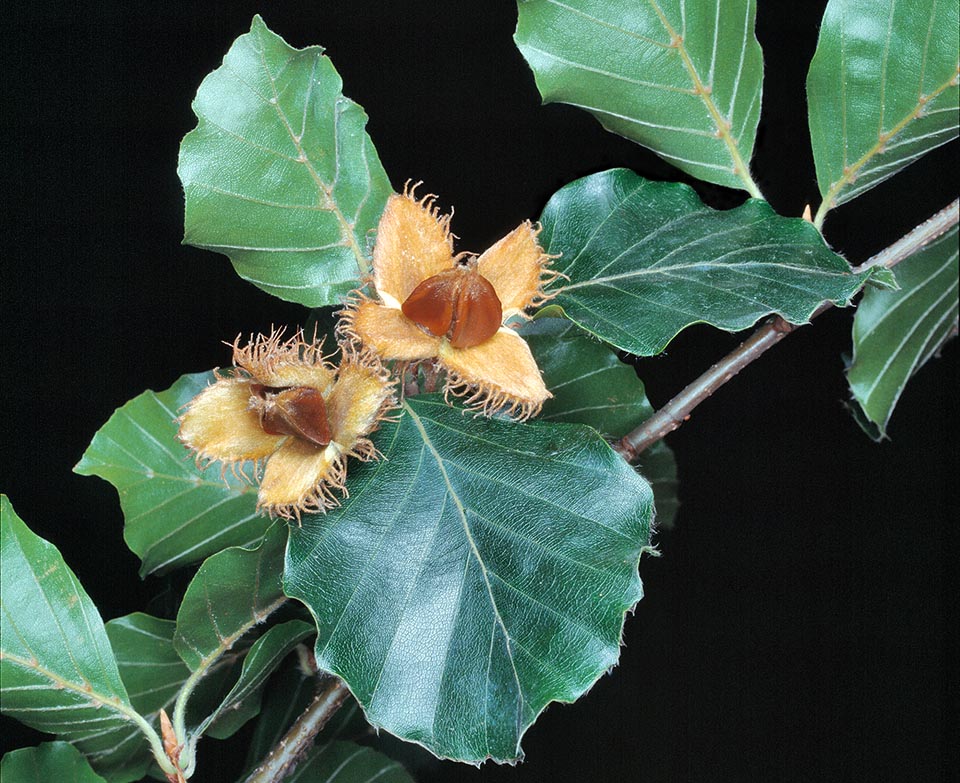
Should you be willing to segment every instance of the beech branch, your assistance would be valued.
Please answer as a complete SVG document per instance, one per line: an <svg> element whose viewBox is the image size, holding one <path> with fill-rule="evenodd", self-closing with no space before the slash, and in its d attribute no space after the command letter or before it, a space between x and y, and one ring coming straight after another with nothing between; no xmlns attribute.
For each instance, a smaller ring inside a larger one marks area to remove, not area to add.
<svg viewBox="0 0 960 783"><path fill-rule="evenodd" d="M246 779L243 783L278 783L289 775L312 745L316 736L342 704L349 692L346 686L339 678L329 677L324 682L311 703L261 763Z"/></svg>
<svg viewBox="0 0 960 783"><path fill-rule="evenodd" d="M681 426L689 417L693 409L747 366L801 325L786 322L781 316L774 316L758 329L742 344L690 384L642 424L612 445L629 462L634 461L644 450ZM957 224L960 217L960 199L955 201L912 230L900 239L852 270L856 274L875 267L890 268L910 256ZM827 301L811 314L811 320L834 305Z"/></svg>

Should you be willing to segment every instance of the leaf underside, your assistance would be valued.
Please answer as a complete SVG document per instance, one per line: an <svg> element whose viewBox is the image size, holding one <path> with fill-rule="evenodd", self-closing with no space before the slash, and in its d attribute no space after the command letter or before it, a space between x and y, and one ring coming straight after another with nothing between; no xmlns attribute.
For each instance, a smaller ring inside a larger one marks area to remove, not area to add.
<svg viewBox="0 0 960 783"><path fill-rule="evenodd" d="M553 195L540 218L544 228L540 239L548 253L561 255L554 266L569 277L555 301L567 316L583 328L619 348L641 356L658 354L681 329L700 321L732 332L747 328L764 316L776 313L793 323L805 323L823 301L846 304L870 273L852 274L846 262L828 248L817 230L805 220L778 216L764 200L752 199L736 209L718 212L704 205L687 185L649 181L626 169L613 169L574 181Z"/></svg>
<svg viewBox="0 0 960 783"><path fill-rule="evenodd" d="M900 287L898 291L867 290L856 312L853 329L853 360L847 372L851 392L862 412L875 427L873 436L878 439L885 437L890 417L909 379L956 333L958 317L958 279L960 268L958 261L958 230L955 225L951 230L919 252L897 265L896 274Z"/></svg>
<svg viewBox="0 0 960 783"><path fill-rule="evenodd" d="M99 430L74 470L83 475L99 475L117 488L125 519L124 538L129 548L141 558L141 575L166 571L198 561L226 547L252 545L261 539L270 521L255 512L256 489L216 463L202 471L176 437L178 426L175 419L183 406L215 379L212 373L183 375L170 389L160 392L146 391L117 410Z"/></svg>
<svg viewBox="0 0 960 783"><path fill-rule="evenodd" d="M315 630L312 624L301 620L291 620L271 627L251 646L245 657L239 678L218 706L196 729L196 733L203 733L219 739L225 739L231 736L260 711L262 695L268 678L294 648L298 644L314 634Z"/></svg>
<svg viewBox="0 0 960 783"><path fill-rule="evenodd" d="M219 69L206 76L192 106L200 123L182 141L178 171L186 194L185 243L228 254L239 275L275 296L312 307L339 304L369 269L367 254L368 233L375 228L392 189L365 129L367 118L360 106L343 96L341 78L318 45L299 50L290 47L256 16L249 32L236 40Z"/></svg>
<svg viewBox="0 0 960 783"><path fill-rule="evenodd" d="M624 614L642 595L636 564L649 539L653 499L648 485L589 427L479 419L431 395L408 399L399 422L386 424L376 440L384 460L351 466L350 498L326 515L304 518L303 527L291 529L285 573L285 591L310 607L318 627L317 666L343 677L371 722L405 739L419 742L438 756L468 761L518 759L520 736L550 701L574 701L617 661Z"/></svg>
<svg viewBox="0 0 960 783"><path fill-rule="evenodd" d="M827 6L807 81L809 123L819 188L828 208L849 201L903 169L929 151L957 137L960 88L957 81L960 8L955 0L913 0L909 2L866 0L831 0Z"/></svg>
<svg viewBox="0 0 960 783"><path fill-rule="evenodd" d="M754 34L755 4L753 0L687 3L682 0L566 0L540 0L518 3L519 15L515 41L532 69L545 102L563 102L589 111L609 130L648 147L670 163L701 180L743 189L760 113L763 70L761 49Z"/></svg>

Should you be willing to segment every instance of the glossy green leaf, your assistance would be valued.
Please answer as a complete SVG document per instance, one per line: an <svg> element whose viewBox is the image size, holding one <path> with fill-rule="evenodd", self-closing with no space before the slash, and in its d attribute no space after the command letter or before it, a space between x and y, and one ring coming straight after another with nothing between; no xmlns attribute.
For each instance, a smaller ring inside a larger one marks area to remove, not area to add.
<svg viewBox="0 0 960 783"><path fill-rule="evenodd" d="M5 783L106 783L105 779L94 772L86 758L71 744L61 741L44 743L36 747L19 749L5 754L0 762L0 779Z"/></svg>
<svg viewBox="0 0 960 783"><path fill-rule="evenodd" d="M414 783L412 779L399 762L395 761L371 748L349 742L337 741L314 746L295 770L286 780L290 783L358 783Z"/></svg>
<svg viewBox="0 0 960 783"><path fill-rule="evenodd" d="M955 227L922 250L896 266L896 275L901 287L898 291L867 290L856 312L853 329L853 359L847 373L852 394L866 418L876 426L876 438L883 439L895 406L909 379L933 356L948 339L956 335L958 316L958 229Z"/></svg>
<svg viewBox="0 0 960 783"><path fill-rule="evenodd" d="M261 545L254 549L234 547L212 556L203 563L188 586L177 615L174 647L192 672L208 668L252 628L265 620L286 601L281 585L286 528L284 523L275 523Z"/></svg>
<svg viewBox="0 0 960 783"><path fill-rule="evenodd" d="M829 0L823 19L817 49L812 61L807 82L809 120L818 182L824 203L817 217L820 222L826 210L853 198L885 180L932 149L957 137L960 88L958 84L958 31L960 8L955 0L915 0L897 3L893 0Z"/></svg>
<svg viewBox="0 0 960 783"><path fill-rule="evenodd" d="M520 330L531 349L548 388L554 396L545 403L537 420L587 424L609 437L621 437L638 426L654 412L646 397L643 385L632 367L619 360L615 352L565 319L544 317L524 325ZM636 467L653 488L656 507L657 528L672 528L678 504L677 492L678 486L676 460L670 447L661 439L643 454Z"/></svg>
<svg viewBox="0 0 960 783"><path fill-rule="evenodd" d="M133 707L153 725L158 725L158 713L162 707L170 713L177 694L190 672L174 650L172 639L176 623L141 613L136 613L106 622L105 629L116 658L120 676L126 688ZM112 733L113 756L118 759L118 764L111 768L111 780L140 780L153 761L149 746L141 732L135 726L125 726Z"/></svg>
<svg viewBox="0 0 960 783"><path fill-rule="evenodd" d="M264 687L268 678L298 643L314 635L316 630L312 624L299 620L292 620L269 628L252 646L245 657L240 677L218 708L197 728L197 733L204 733L219 739L226 739L259 712Z"/></svg>
<svg viewBox="0 0 960 783"><path fill-rule="evenodd" d="M307 604L318 623L317 666L344 678L371 722L403 738L421 743L437 755L466 761L517 759L523 733L550 701L574 701L617 661L624 615L643 594L636 565L649 541L652 497L649 486L590 428L578 425L492 421L443 403L442 396L426 395L406 400L399 422L385 424L376 441L385 459L351 466L350 497L324 516L312 516L290 532L285 574L285 592Z"/></svg>
<svg viewBox="0 0 960 783"><path fill-rule="evenodd" d="M142 559L141 576L197 562L226 547L250 545L260 540L270 521L255 512L256 489L215 464L202 471L176 438L178 411L213 380L213 373L183 375L170 389L160 392L146 391L117 410L95 436L74 471L84 475L97 475L117 487L125 519L124 538L129 548Z"/></svg>
<svg viewBox="0 0 960 783"><path fill-rule="evenodd" d="M640 2L633 0L520 0L516 43L533 70L544 101L568 103L591 112L609 130L644 145L675 166L699 179L761 195L747 173L760 113L763 71L762 52L754 34L755 0L735 0L689 3L679 0Z"/></svg>
<svg viewBox="0 0 960 783"><path fill-rule="evenodd" d="M132 707L98 611L54 546L31 532L15 512L6 496L0 496L0 681L0 705L4 713L32 727L72 742L88 756L95 768L105 773L127 761L114 745L118 736L144 723Z"/></svg>
<svg viewBox="0 0 960 783"><path fill-rule="evenodd" d="M751 199L736 209L718 212L704 205L687 185L649 181L626 169L614 169L576 180L555 193L543 211L541 241L548 253L561 255L554 266L570 277L555 301L573 322L619 348L638 355L656 355L683 328L702 321L732 332L743 329L765 316L776 312L792 323L804 323L824 300L845 304L870 274L853 275L845 261L828 248L817 230L806 220L780 217L762 200Z"/></svg>
<svg viewBox="0 0 960 783"><path fill-rule="evenodd" d="M203 80L193 105L199 125L183 139L178 170L186 194L185 243L227 254L240 276L279 298L314 306L338 304L368 270L367 233L376 228L391 187L365 129L367 118L360 106L343 96L341 78L319 45L300 50L290 47L256 15L249 32L236 40L220 67Z"/></svg>

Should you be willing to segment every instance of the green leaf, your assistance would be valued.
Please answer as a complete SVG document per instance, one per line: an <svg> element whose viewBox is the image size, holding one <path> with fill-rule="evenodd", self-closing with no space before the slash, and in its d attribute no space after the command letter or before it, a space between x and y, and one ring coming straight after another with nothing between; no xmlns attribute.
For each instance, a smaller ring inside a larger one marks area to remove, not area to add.
<svg viewBox="0 0 960 783"><path fill-rule="evenodd" d="M704 181L747 190L756 197L761 195L747 172L760 113L763 71L762 52L754 34L755 4L753 0L732 0L683 4L683 0L640 2L633 0L520 0L516 43L533 70L544 101L568 103L591 112L609 130L648 147L678 168Z"/></svg>
<svg viewBox="0 0 960 783"><path fill-rule="evenodd" d="M59 741L44 743L36 747L24 748L6 753L0 763L0 779L8 783L26 783L31 780L40 783L106 783L105 779L93 771L85 757L77 749L67 742Z"/></svg>
<svg viewBox="0 0 960 783"><path fill-rule="evenodd" d="M538 420L588 424L607 436L620 437L632 430L654 413L643 387L633 368L621 361L609 347L586 334L566 319L541 317L520 328L542 372L545 383L554 396L545 403ZM676 460L670 447L662 440L643 453L637 467L654 490L657 528L672 528L678 504Z"/></svg>
<svg viewBox="0 0 960 783"><path fill-rule="evenodd" d="M116 658L120 675L134 708L155 725L161 707L170 712L176 696L190 672L177 654L172 644L175 622L140 613L136 613L106 622L105 629ZM122 760L123 780L139 780L152 762L149 745L137 729L131 726L112 732L113 756ZM111 781L117 781L119 769L111 769Z"/></svg>
<svg viewBox="0 0 960 783"><path fill-rule="evenodd" d="M385 424L376 441L385 459L351 466L350 498L324 516L310 516L290 532L284 581L287 594L304 602L315 616L319 633L315 654L318 666L343 678L373 723L440 756L467 761L518 759L520 737L550 701L574 701L617 661L624 615L643 595L636 565L649 540L652 498L649 486L590 428L579 425L511 422L478 418L433 394L406 400L399 422Z"/></svg>
<svg viewBox="0 0 960 783"><path fill-rule="evenodd" d="M201 471L177 439L177 411L215 379L212 373L184 375L168 390L161 392L146 391L117 410L95 436L74 471L83 475L96 475L116 486L125 518L124 538L130 549L142 559L141 575L161 572L196 562L227 547L251 545L260 540L270 521L255 512L256 489L216 464Z"/></svg>
<svg viewBox="0 0 960 783"><path fill-rule="evenodd" d="M72 742L88 757L95 768L106 773L125 764L124 754L116 749L114 739L145 723L131 705L99 613L55 547L30 531L14 510L5 494L0 498L0 664L0 704L3 712L34 728Z"/></svg>
<svg viewBox="0 0 960 783"><path fill-rule="evenodd" d="M541 241L548 253L561 255L555 266L570 278L555 301L578 325L617 347L637 355L656 355L681 329L701 321L729 331L742 330L768 314L777 313L792 323L805 323L823 301L845 304L870 274L854 275L842 258L830 251L817 230L807 220L779 217L764 201L752 199L734 210L716 211L705 206L687 185L648 181L626 169L613 169L572 182L553 195L543 212Z"/></svg>
<svg viewBox="0 0 960 783"><path fill-rule="evenodd" d="M341 94L342 80L319 45L300 50L290 47L256 15L249 33L236 40L219 68L204 78L192 107L200 123L182 141L178 171L186 193L185 243L228 254L239 275L271 294L312 307L338 304L368 270L367 235L375 227L392 189L365 129L367 118L361 107Z"/></svg>
<svg viewBox="0 0 960 783"><path fill-rule="evenodd" d="M337 741L313 747L302 762L298 763L295 772L285 779L290 783L364 783L371 783L375 780L379 783L414 783L401 764L374 750L351 742Z"/></svg>
<svg viewBox="0 0 960 783"><path fill-rule="evenodd" d="M958 26L960 22L957 0L919 0L897 3L892 0L830 0L824 14L818 44L807 79L809 121L819 188L824 200L816 219L819 226L827 210L852 199L901 170L927 152L958 136Z"/></svg>
<svg viewBox="0 0 960 783"><path fill-rule="evenodd" d="M253 645L245 657L240 677L221 703L196 730L199 735L204 733L219 739L227 739L259 712L263 689L267 679L296 645L316 632L312 624L299 620L292 620L269 628Z"/></svg>
<svg viewBox="0 0 960 783"><path fill-rule="evenodd" d="M262 622L285 602L281 582L286 531L284 523L276 523L257 549L230 548L208 558L201 566L187 588L177 615L174 647L192 672L208 668L252 628Z"/></svg>
<svg viewBox="0 0 960 783"><path fill-rule="evenodd" d="M940 348L949 338L956 335L958 316L958 230L956 224L945 234L922 250L897 265L896 275L901 288L897 291L867 290L856 312L853 329L853 360L847 372L851 392L866 418L876 426L876 439L884 439L891 415L908 381Z"/></svg>

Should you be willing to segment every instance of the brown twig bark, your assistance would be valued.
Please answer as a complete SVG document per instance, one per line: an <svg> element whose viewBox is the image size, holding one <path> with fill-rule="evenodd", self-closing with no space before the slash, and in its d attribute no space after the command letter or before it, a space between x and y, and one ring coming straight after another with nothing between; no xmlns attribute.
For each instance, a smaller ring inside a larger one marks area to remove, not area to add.
<svg viewBox="0 0 960 783"><path fill-rule="evenodd" d="M279 783L293 771L297 763L309 749L318 733L342 704L349 692L345 684L337 677L328 677L312 702L263 761L246 779L243 783Z"/></svg>
<svg viewBox="0 0 960 783"><path fill-rule="evenodd" d="M743 369L800 326L788 322L776 315L758 329L742 344L690 384L642 424L612 445L628 461L633 461L647 448L681 426L689 418L691 411ZM960 199L955 201L853 270L856 274L875 267L891 268L957 224L960 217ZM828 302L820 306L811 316L811 320L834 305Z"/></svg>

